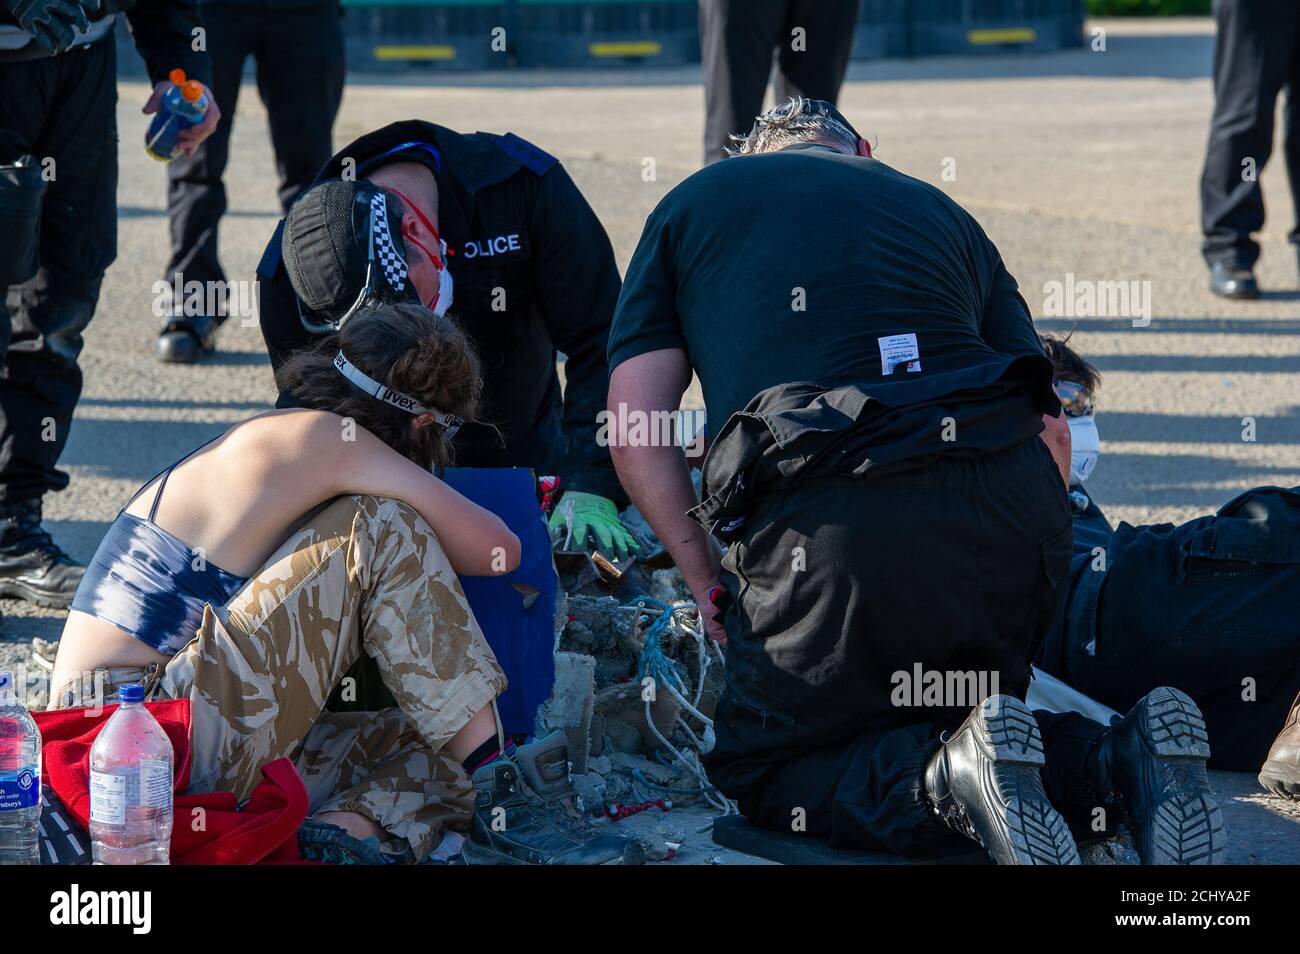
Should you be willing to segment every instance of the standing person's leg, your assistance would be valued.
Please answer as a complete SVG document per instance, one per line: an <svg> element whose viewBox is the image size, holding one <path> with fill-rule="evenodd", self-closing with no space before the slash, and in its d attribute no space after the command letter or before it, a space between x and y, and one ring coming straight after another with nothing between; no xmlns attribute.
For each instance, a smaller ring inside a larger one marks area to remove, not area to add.
<svg viewBox="0 0 1300 954"><path fill-rule="evenodd" d="M1217 27L1214 69L1215 104L1201 183L1203 253L1208 265L1231 270L1252 270L1260 252L1252 234L1264 226L1264 203L1258 179L1272 151L1276 97L1290 73L1296 14L1293 4L1277 4L1270 0L1215 0L1214 9Z"/></svg>
<svg viewBox="0 0 1300 954"><path fill-rule="evenodd" d="M225 282L226 276L219 260L218 239L220 221L227 208L227 194L223 179L227 164L243 66L254 45L257 21L266 14L247 8L204 2L202 12L213 73L212 92L222 118L211 136L199 145L192 156L181 155L168 165L168 209L172 252L163 272L163 281L181 290L181 301L167 299L168 309L157 345L159 359L170 362L191 364L214 345L217 328L225 316L184 312L184 281Z"/></svg>
<svg viewBox="0 0 1300 954"><path fill-rule="evenodd" d="M704 164L726 158L731 135L748 133L760 111L772 69L773 55L785 18L786 0L701 0L699 11L702 62L705 88L706 121L704 139Z"/></svg>
<svg viewBox="0 0 1300 954"><path fill-rule="evenodd" d="M52 58L18 63L0 63L0 87L8 93L0 99L0 232L6 239L0 246L0 367L4 362L11 335L10 318L6 300L10 286L30 280L39 268L39 237L43 203L48 180L45 155L39 154L36 146L46 122L56 84L56 64Z"/></svg>
<svg viewBox="0 0 1300 954"><path fill-rule="evenodd" d="M54 606L68 606L83 571L52 540L40 523L43 494L67 487L68 475L56 466L66 442L83 381L78 359L83 344L82 333L94 314L104 272L116 255L117 130L115 45L111 36L86 49L69 52L44 63L49 108L31 148L39 162L51 162L40 222L39 269L31 279L8 289L7 304L12 332L6 356L6 372L0 379L0 594ZM8 102L25 97L22 87L5 85L5 112L28 107ZM13 64L4 68L11 73L30 64ZM29 89L39 103L43 94Z"/></svg>
<svg viewBox="0 0 1300 954"><path fill-rule="evenodd" d="M779 43L778 70L775 89L776 101L802 96L837 103L854 42L854 30L861 11L862 0L795 0L788 11L784 31ZM791 32L797 28L803 29L802 42L796 44Z"/></svg>
<svg viewBox="0 0 1300 954"><path fill-rule="evenodd" d="M1292 198L1293 214L1293 225L1288 237L1300 262L1300 15L1296 15L1292 28L1292 44L1289 74L1286 85L1286 97L1284 117L1284 152Z"/></svg>
<svg viewBox="0 0 1300 954"><path fill-rule="evenodd" d="M267 110L279 178L279 200L286 211L300 192L308 186L332 155L332 129L342 101L346 68L341 12L336 3L326 2L314 7L273 11L264 15L256 52L258 90Z"/></svg>

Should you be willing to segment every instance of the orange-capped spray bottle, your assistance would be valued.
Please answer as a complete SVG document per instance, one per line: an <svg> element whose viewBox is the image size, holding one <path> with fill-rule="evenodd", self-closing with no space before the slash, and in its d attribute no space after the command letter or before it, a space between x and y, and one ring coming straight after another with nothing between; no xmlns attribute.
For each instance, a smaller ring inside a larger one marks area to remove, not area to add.
<svg viewBox="0 0 1300 954"><path fill-rule="evenodd" d="M195 80L188 80L183 69L173 69L169 75L172 87L165 92L161 106L151 122L146 136L145 147L147 153L160 161L171 161L180 154L178 138L180 132L202 121L208 107L208 100L201 83Z"/></svg>

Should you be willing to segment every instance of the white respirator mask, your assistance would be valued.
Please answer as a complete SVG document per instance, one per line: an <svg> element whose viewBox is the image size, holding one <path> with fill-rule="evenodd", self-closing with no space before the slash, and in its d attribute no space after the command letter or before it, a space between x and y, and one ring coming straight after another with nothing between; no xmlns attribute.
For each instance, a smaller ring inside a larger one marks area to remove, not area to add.
<svg viewBox="0 0 1300 954"><path fill-rule="evenodd" d="M1095 469L1100 450L1099 434L1094 415L1085 415L1067 418L1071 436L1071 454L1070 481L1071 485L1080 484L1089 479Z"/></svg>

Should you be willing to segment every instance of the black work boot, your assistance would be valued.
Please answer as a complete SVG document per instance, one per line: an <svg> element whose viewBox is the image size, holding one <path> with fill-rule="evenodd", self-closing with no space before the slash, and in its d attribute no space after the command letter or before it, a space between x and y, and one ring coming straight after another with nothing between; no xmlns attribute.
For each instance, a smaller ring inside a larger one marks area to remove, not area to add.
<svg viewBox="0 0 1300 954"><path fill-rule="evenodd" d="M563 732L558 732L516 750L513 758L501 757L477 769L471 779L476 795L471 831L462 849L462 858L469 864L603 865L608 864L641 864L643 860L638 844L611 832L598 832L574 804L574 791L570 782L566 740Z"/></svg>
<svg viewBox="0 0 1300 954"><path fill-rule="evenodd" d="M948 825L980 843L998 864L1039 865L1079 864L1079 856L1068 826L1047 798L1039 773L1045 757L1038 726L1028 707L1017 698L999 694L986 699L949 738L926 766L925 787L934 810Z"/></svg>
<svg viewBox="0 0 1300 954"><path fill-rule="evenodd" d="M1235 267L1230 264L1216 262L1210 266L1210 289L1217 296L1230 299L1245 300L1252 300L1259 297L1259 289L1251 268Z"/></svg>
<svg viewBox="0 0 1300 954"><path fill-rule="evenodd" d="M0 597L22 599L44 607L68 608L86 569L61 550L41 524L41 503L39 499L0 504Z"/></svg>
<svg viewBox="0 0 1300 954"><path fill-rule="evenodd" d="M1259 782L1271 793L1290 800L1300 800L1300 695L1296 696L1284 726L1272 745L1258 776Z"/></svg>
<svg viewBox="0 0 1300 954"><path fill-rule="evenodd" d="M1222 817L1208 780L1206 762L1210 753L1207 731L1199 709L1189 697L1177 689L1162 686L1143 697L1124 718L1109 728L1098 745L1097 770L1103 788L1108 783L1119 799L1138 854L1144 864L1218 864L1226 861L1226 837Z"/></svg>
<svg viewBox="0 0 1300 954"><path fill-rule="evenodd" d="M170 318L161 331L157 340L156 351L158 359L165 363L192 364L197 362L205 355L215 350L217 331L222 322L221 318L204 315L177 315Z"/></svg>

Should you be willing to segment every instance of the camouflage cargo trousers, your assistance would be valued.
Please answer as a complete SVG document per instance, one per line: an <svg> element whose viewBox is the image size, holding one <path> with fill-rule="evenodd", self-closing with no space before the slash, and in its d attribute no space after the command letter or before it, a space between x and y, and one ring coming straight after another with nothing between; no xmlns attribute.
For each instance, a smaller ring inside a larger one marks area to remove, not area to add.
<svg viewBox="0 0 1300 954"><path fill-rule="evenodd" d="M119 684L145 677L157 697L190 698L192 721L191 792L232 791L242 799L258 784L261 765L280 757L293 758L308 790L312 813L350 810L371 819L396 839L404 840L419 861L436 845L447 827L467 821L473 794L460 764L441 751L445 743L506 688L506 679L471 612L459 582L431 528L415 510L400 501L352 495L330 502L294 532L224 608L207 607L197 636L157 673L111 669L98 676L106 699ZM325 703L363 651L374 659L399 708L373 712L327 713ZM56 702L70 699L71 686L55 695Z"/></svg>

